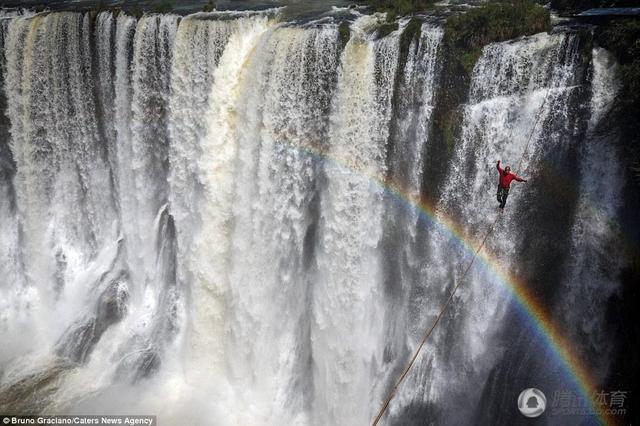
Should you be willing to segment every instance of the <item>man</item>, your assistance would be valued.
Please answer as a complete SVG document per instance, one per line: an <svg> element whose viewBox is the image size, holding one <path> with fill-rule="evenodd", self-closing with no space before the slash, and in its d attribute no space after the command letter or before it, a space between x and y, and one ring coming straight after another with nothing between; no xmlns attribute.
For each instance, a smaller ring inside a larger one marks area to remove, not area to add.
<svg viewBox="0 0 640 426"><path fill-rule="evenodd" d="M500 175L497 193L497 199L500 203L500 209L504 209L506 202L509 190L510 185L513 180L520 182L526 182L528 181L519 177L515 174L511 172L511 168L507 165L504 170L500 166L500 162L498 159L496 167Z"/></svg>

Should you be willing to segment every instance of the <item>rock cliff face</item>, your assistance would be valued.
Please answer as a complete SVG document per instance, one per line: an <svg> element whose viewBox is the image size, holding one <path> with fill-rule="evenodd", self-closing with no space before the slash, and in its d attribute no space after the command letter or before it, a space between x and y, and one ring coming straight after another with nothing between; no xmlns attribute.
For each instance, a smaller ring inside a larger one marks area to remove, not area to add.
<svg viewBox="0 0 640 426"><path fill-rule="evenodd" d="M555 392L573 392L580 404L594 404L589 391L614 386L625 359L619 350L629 318L629 285L636 270L629 267L637 235L637 197L615 106L622 86L617 61L585 31L564 27L511 40L465 46L441 20L404 19L381 33L385 17L338 9L314 20L284 22L274 11L173 15L147 14L139 19L109 12L6 15L0 21L2 95L0 99L0 328L0 411L61 413L134 411L157 414L163 424L248 424L345 425L368 424L495 219L496 159L512 165L529 183L514 184L503 216L384 419L388 424L519 424L516 399L522 388L537 387L552 401ZM547 425L595 421L594 414L546 416Z"/></svg>

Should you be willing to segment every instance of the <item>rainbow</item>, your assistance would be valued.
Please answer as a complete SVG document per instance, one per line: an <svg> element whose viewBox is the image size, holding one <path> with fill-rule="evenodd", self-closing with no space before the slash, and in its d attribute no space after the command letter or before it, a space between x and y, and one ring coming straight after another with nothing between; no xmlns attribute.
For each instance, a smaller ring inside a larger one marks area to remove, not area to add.
<svg viewBox="0 0 640 426"><path fill-rule="evenodd" d="M421 216L433 224L444 230L458 241L463 248L471 255L476 256L486 270L491 272L508 291L521 310L533 323L546 344L552 351L556 358L565 369L584 400L589 404L589 412L598 413L594 400L594 396L598 389L598 383L590 374L583 362L553 320L550 313L530 290L525 281L501 267L499 259L485 248L476 254L480 241L465 233L464 229L451 218L443 216L434 203L415 199L409 196L396 185L387 182L383 187L396 197L419 211ZM612 425L616 424L615 420L609 416L598 415L600 423L606 425Z"/></svg>
<svg viewBox="0 0 640 426"><path fill-rule="evenodd" d="M281 141L275 142L289 146L323 162L327 162L351 173L366 177L370 182L419 213L420 217L455 239L466 252L477 257L483 267L495 277L509 293L519 309L532 323L545 343L564 370L584 401L589 405L585 408L603 425L617 425L615 417L599 411L594 399L598 388L598 381L593 378L579 356L553 320L551 314L531 291L525 281L502 267L499 258L485 249L476 254L480 241L467 233L461 225L438 209L436 203L412 195L400 185L381 176L354 169L346 161L342 161L317 148L296 144L289 140Z"/></svg>

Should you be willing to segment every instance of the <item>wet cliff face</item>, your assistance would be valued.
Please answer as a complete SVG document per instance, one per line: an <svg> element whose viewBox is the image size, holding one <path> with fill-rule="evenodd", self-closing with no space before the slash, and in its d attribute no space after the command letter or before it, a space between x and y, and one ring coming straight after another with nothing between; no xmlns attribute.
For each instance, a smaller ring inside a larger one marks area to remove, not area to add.
<svg viewBox="0 0 640 426"><path fill-rule="evenodd" d="M187 15L146 15L138 20L127 15L66 13L2 17L0 31L3 88L0 127L0 262L3 340L11 343L0 351L2 407L18 412L105 412L131 410L157 413L166 424L215 420L216 424L367 424L474 254L473 250L495 220L496 159L508 163L530 182L513 186L505 212L485 246L486 254L471 271L384 418L389 424L518 422L520 413L509 411L523 387L538 387L548 394L580 387L549 337L545 321L552 322L597 384L607 381L616 347L607 324L606 302L620 290L618 275L626 260L615 243L621 232L618 216L628 208L624 174L606 173L621 162L617 133L598 132L618 89L615 63L603 49L591 48L591 36L566 29L486 46L464 87L457 87L448 67L443 27L437 22L400 21L398 29L381 38L378 29L384 18L339 9L311 22L284 22L270 11ZM543 322L524 305L518 291L531 293L547 312ZM447 109L456 113L455 129L443 129L436 113ZM552 425L585 419L580 416L550 418Z"/></svg>

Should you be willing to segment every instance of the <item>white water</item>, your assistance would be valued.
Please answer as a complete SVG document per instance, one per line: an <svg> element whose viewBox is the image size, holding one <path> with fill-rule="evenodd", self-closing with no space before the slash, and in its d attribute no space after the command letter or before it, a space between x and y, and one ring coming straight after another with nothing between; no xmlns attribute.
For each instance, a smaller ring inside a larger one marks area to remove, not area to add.
<svg viewBox="0 0 640 426"><path fill-rule="evenodd" d="M559 303L562 307L559 317L571 325L571 337L584 356L597 360L597 378L604 379L608 372L607 360L613 348L608 337L606 312L601 309L610 297L618 291L619 284L617 278L620 272L625 242L615 218L621 205L621 194L624 183L623 169L620 163L618 150L612 143L617 136L607 130L605 117L620 89L617 77L618 68L610 53L600 48L594 48L592 53L593 59L592 96L590 104L590 117L588 125L588 137L580 152L580 186L577 212L573 226L571 243L572 259L567 268L565 280L566 291L565 296Z"/></svg>
<svg viewBox="0 0 640 426"><path fill-rule="evenodd" d="M15 178L0 181L1 333L3 341L12 342L0 351L1 394L28 373L58 375L18 406L25 411L157 414L163 424L280 425L369 424L387 391L470 258L446 233L425 226L418 212L387 192L380 183L388 175L400 179L409 198L420 195L440 74L442 29L426 22L401 59L400 30L378 39L375 29L384 16L355 16L347 45L341 45L337 24L328 20L303 24L280 23L269 13L147 15L138 21L125 15L98 14L93 23L87 15L69 13L13 17L2 25L6 61L5 86ZM532 135L519 172L528 177L540 170L544 150L565 153L572 98L578 84L577 36L556 33L488 46L474 71L469 102L464 106L461 138L456 142L437 203L439 214L455 217L469 235L483 235L494 216L495 159L516 164ZM509 299L492 274L475 267L390 409L393 419L403 423L403 409L428 403L448 412L450 424L468 421L480 392L468 394L470 382L479 390L502 352L498 336ZM582 150L579 206L572 235L575 264L567 264L567 274L605 260L610 237L605 219L616 214L619 180L593 185L605 165L617 162L617 153L593 141ZM615 273L607 270L600 277L567 286L563 297L584 310L558 310L561 317L584 328L598 349L608 341L598 330L603 318L601 303L590 303L587 294ZM517 239L527 231L508 210L495 232L515 237L490 239L487 246L505 268L518 272ZM616 81L601 52L595 52L589 135L597 128ZM526 187L514 184L509 207L527 202ZM602 210L585 209L593 198L604 198ZM466 400L466 406L450 410L451 401ZM11 202L11 189L17 194L16 209ZM588 232L588 247L578 238Z"/></svg>
<svg viewBox="0 0 640 426"><path fill-rule="evenodd" d="M470 242L470 250L463 250L456 238L447 232L436 228L428 240L428 258L420 264L422 296L410 301L410 312L417 312L408 346L413 349L422 337L422 333L435 319L443 302L453 288L460 275L472 259L471 250L475 250L498 214L495 194L498 177L494 162L501 159L504 166L511 163L514 172L528 178L535 176L545 121L563 113L570 92L576 58L570 46L577 39L563 35L537 35L515 43L509 42L488 45L473 71L470 99L464 110L462 134L454 153L437 207L437 215L454 218L463 225L463 234L477 236ZM466 402L454 412L449 420L453 423L462 422L472 414L480 394L468 395L468 383L484 383L494 360L500 358L503 348L495 334L500 331L501 320L509 303L509 297L501 282L490 272L477 265L471 270L441 324L436 330L402 392L403 406L418 400L424 403L451 404ZM514 256L519 238L515 208L507 209L493 231L494 238L488 239L485 250L496 256L505 271L517 268ZM509 206L519 204L526 188L515 182L509 197ZM549 138L544 143L563 143ZM568 63L563 65L563 55L569 56ZM532 127L540 116L537 128ZM522 157L521 168L516 167ZM531 141L525 151L529 136Z"/></svg>
<svg viewBox="0 0 640 426"><path fill-rule="evenodd" d="M383 331L384 306L380 278L380 253L377 249L382 233L382 188L372 182L371 177L377 178L385 173L384 161L390 116L390 104L398 52L398 38L396 34L374 42L364 32L371 23L370 17L363 17L353 25L354 34L342 53L337 85L330 122L328 158L325 169L327 185L322 197L318 253L318 281L313 288L313 320L311 329L312 351L318 356L313 373L314 392L317 396L313 405L314 418L321 424L334 424L341 422L352 424L366 423L372 415L369 402L376 378L371 376L370 369L378 369Z"/></svg>
<svg viewBox="0 0 640 426"><path fill-rule="evenodd" d="M310 381L309 314L307 310L311 280L305 267L308 256L305 240L309 231L314 185L319 165L311 150L320 146L326 130L322 110L329 101L331 93L323 91L330 82L335 65L337 33L332 29L305 30L297 28L284 28L265 37L258 48L260 52L252 59L247 84L254 89L241 100L239 119L239 163L234 210L237 225L233 233L232 258L237 259L232 268L231 281L240 284L232 286L231 292L234 308L231 316L232 348L235 355L231 368L239 385L241 399L250 409L242 422L265 424L309 424L307 409L309 402ZM259 302L270 299L268 305Z"/></svg>

